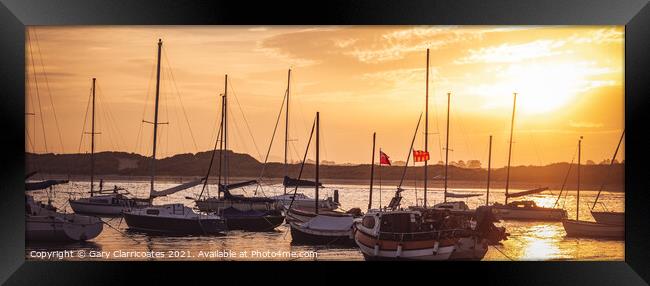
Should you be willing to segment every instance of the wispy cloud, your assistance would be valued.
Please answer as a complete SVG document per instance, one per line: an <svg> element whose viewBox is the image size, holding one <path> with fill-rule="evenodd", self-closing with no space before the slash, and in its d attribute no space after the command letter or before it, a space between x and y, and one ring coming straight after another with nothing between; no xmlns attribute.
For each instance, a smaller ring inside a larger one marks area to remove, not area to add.
<svg viewBox="0 0 650 286"><path fill-rule="evenodd" d="M533 42L518 44L505 43L497 46L469 50L469 55L453 62L459 64L488 63L506 63L519 62L528 59L552 56L564 53L564 51L557 51L556 49L564 46L566 42L562 40L538 40Z"/></svg>

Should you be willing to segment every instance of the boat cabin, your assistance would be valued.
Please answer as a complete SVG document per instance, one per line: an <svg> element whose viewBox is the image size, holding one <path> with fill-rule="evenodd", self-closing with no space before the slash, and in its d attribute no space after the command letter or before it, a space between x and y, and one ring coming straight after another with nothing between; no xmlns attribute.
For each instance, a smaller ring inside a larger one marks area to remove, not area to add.
<svg viewBox="0 0 650 286"><path fill-rule="evenodd" d="M525 200L527 201L516 201L508 203L507 206L519 208L536 208L538 207L535 202L530 200Z"/></svg>

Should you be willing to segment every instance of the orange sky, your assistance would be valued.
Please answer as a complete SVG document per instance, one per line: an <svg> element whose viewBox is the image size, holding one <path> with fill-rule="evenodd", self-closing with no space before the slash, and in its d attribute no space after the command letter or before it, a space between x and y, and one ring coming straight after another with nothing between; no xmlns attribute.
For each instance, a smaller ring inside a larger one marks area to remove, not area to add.
<svg viewBox="0 0 650 286"><path fill-rule="evenodd" d="M254 27L250 26L192 27L103 26L99 27L30 27L26 45L28 94L26 98L27 117L26 147L28 151L64 153L88 152L90 141L81 131L90 132L90 116L86 114L92 77L97 77L97 151L117 150L150 155L152 127L141 120L152 120L155 77L156 41L163 38L160 121L170 123L160 127L158 157L213 149L224 73L229 75L230 147L237 152L245 152L262 161L270 140L286 87L287 68L292 68L290 118L291 160L301 159L315 112L321 111L321 159L343 163L370 163L372 131L377 131L378 145L394 160L404 160L420 112L424 111L426 49L431 48L430 83L429 149L433 163L444 159L447 92L451 92L450 161L479 159L487 166L488 136L493 134L493 167L506 164L513 91L518 93L512 165L537 165L571 160L576 151L577 139L583 135L583 158L598 162L611 156L624 125L624 91L623 86L624 34L622 26L547 27L469 26L427 26L319 27L297 26ZM284 128L281 124L272 149L270 160L279 162L283 156ZM422 128L416 140L416 149L425 149Z"/></svg>

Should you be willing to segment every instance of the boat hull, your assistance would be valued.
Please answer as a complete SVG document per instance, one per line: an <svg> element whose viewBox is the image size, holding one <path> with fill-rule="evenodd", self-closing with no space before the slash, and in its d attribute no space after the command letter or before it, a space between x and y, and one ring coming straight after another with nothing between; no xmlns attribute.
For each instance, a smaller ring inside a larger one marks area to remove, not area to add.
<svg viewBox="0 0 650 286"><path fill-rule="evenodd" d="M142 232L158 234L190 235L211 234L218 234L223 232L227 229L225 221L222 219L211 219L207 218L203 219L193 218L184 218L160 217L136 214L125 212L123 215L129 229Z"/></svg>
<svg viewBox="0 0 650 286"><path fill-rule="evenodd" d="M353 238L352 230L346 231L332 231L308 229L303 227L297 223L290 223L292 239L291 243L297 245L322 245L333 246L356 247L356 244Z"/></svg>
<svg viewBox="0 0 650 286"><path fill-rule="evenodd" d="M497 219L504 220L524 220L547 221L560 221L567 218L567 213L564 209L544 208L539 207L533 208L521 208L505 206L493 206L494 215Z"/></svg>
<svg viewBox="0 0 650 286"><path fill-rule="evenodd" d="M102 215L107 216L117 216L121 215L126 208L120 205L106 204L97 204L75 201L70 199L69 203L74 212L80 214Z"/></svg>
<svg viewBox="0 0 650 286"><path fill-rule="evenodd" d="M276 203L258 202L241 202L225 200L199 200L195 202L195 203L199 210L203 212L216 212L223 209L232 208L236 209L240 211L267 211L277 209Z"/></svg>
<svg viewBox="0 0 650 286"><path fill-rule="evenodd" d="M26 241L58 242L75 241L84 241L93 239L99 235L103 229L103 223L97 218L75 216L72 221L59 219L55 217L45 216L26 216Z"/></svg>
<svg viewBox="0 0 650 286"><path fill-rule="evenodd" d="M609 239L624 239L625 235L624 226L620 225L615 225L605 224L594 222L585 221L567 220L563 220L562 223L567 234L567 236L574 237L608 238Z"/></svg>
<svg viewBox="0 0 650 286"><path fill-rule="evenodd" d="M594 212L592 211L591 213L595 220L599 223L617 225L624 225L625 223L625 213L623 212Z"/></svg>
<svg viewBox="0 0 650 286"><path fill-rule="evenodd" d="M445 241L440 241L431 239L412 241L403 241L381 240L358 229L354 235L356 244L358 245L366 260L417 260L436 261L449 260L455 249L455 244L453 240Z"/></svg>
<svg viewBox="0 0 650 286"><path fill-rule="evenodd" d="M456 247L449 259L452 260L470 260L477 261L483 259L486 254L488 250L488 240L476 237L461 237L456 244Z"/></svg>
<svg viewBox="0 0 650 286"><path fill-rule="evenodd" d="M263 216L224 216L226 224L228 230L236 230L255 231L259 232L266 231L271 231L282 224L284 221L284 216L280 215L265 215Z"/></svg>

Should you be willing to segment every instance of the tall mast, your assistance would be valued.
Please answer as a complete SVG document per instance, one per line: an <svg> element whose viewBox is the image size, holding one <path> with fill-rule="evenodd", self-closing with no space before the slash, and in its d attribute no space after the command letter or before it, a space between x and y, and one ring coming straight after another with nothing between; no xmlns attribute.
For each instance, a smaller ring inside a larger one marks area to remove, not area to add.
<svg viewBox="0 0 650 286"><path fill-rule="evenodd" d="M319 204L319 112L317 112L316 115L316 151L315 178L315 213L318 214Z"/></svg>
<svg viewBox="0 0 650 286"><path fill-rule="evenodd" d="M373 141L371 166L370 181L369 197L368 202L368 210L370 210L372 205L373 186L374 180L374 175L375 155L375 150L376 136L376 132L373 132Z"/></svg>
<svg viewBox="0 0 650 286"><path fill-rule="evenodd" d="M428 109L429 103L428 105L429 87L429 49L427 49L426 60L426 88L425 111L425 131L424 135L425 141L425 153L428 154L428 122L429 124L428 117ZM428 179L427 181L428 176L427 172L428 168L428 160L424 160L424 165L424 207L427 208L427 187Z"/></svg>
<svg viewBox="0 0 650 286"><path fill-rule="evenodd" d="M446 132L446 137L445 158L445 168L444 189L444 202L448 201L447 200L447 196L448 174L448 164L449 142L449 136L450 114L450 97L451 93L447 93L448 99L447 117Z"/></svg>
<svg viewBox="0 0 650 286"><path fill-rule="evenodd" d="M488 158L487 177L487 182L486 201L486 205L489 205L489 201L490 183L491 165L492 145L492 135L490 135L489 138L489 153Z"/></svg>
<svg viewBox="0 0 650 286"><path fill-rule="evenodd" d="M229 168L228 145L228 132L227 134L228 128L227 103L228 81L228 76L226 73L224 82L225 86L224 94L223 99L223 119L224 117L223 124L223 144L225 152L224 155L224 167L225 171L224 180L224 184L228 186L229 178Z"/></svg>
<svg viewBox="0 0 650 286"><path fill-rule="evenodd" d="M154 187L156 160L156 148L157 136L158 118L158 114L160 86L160 79L161 57L162 41L160 38L158 43L157 60L156 86L155 95L155 110L154 119L153 126L154 124L153 139L153 147L151 159L151 168L150 191L150 198L152 198L154 191Z"/></svg>
<svg viewBox="0 0 650 286"><path fill-rule="evenodd" d="M580 193L580 182L581 152L581 142L583 138L581 135L578 146L578 160L577 179L577 185L576 212L576 221L579 221L579 213Z"/></svg>
<svg viewBox="0 0 650 286"><path fill-rule="evenodd" d="M217 140L219 141L219 159L218 180L218 188L220 188L222 181L223 158L224 151L223 140L224 116L224 109L225 103L224 98L222 93L221 98L221 110L220 127L220 131L222 132L219 132ZM220 198L220 191L217 191L217 198Z"/></svg>
<svg viewBox="0 0 650 286"><path fill-rule="evenodd" d="M285 130L284 151L284 176L288 176L287 167L288 142L289 124L289 105L290 87L291 69L289 69L288 72L287 86L286 95L286 102L285 123ZM286 189L287 189L286 185L282 184L284 185L284 194L286 194Z"/></svg>
<svg viewBox="0 0 650 286"><path fill-rule="evenodd" d="M609 165L610 169L610 173L611 171L611 167L614 163L614 161L616 157L621 144L624 137L625 131L624 129L622 133L622 134L619 140L619 141ZM595 207L598 201L600 195L603 189L606 182L606 180L604 180L600 187L593 204L591 208L593 210Z"/></svg>
<svg viewBox="0 0 650 286"><path fill-rule="evenodd" d="M510 133L509 146L508 153L507 172L506 176L505 197L505 204L509 203L508 202L509 181L510 175L511 155L512 147L512 143L513 133L515 114L517 93L514 93L513 109L512 113L511 126Z"/></svg>
<svg viewBox="0 0 650 286"><path fill-rule="evenodd" d="M95 130L95 94L96 78L92 78L92 111L91 144L91 153L90 186L90 195L93 196L94 194L94 164L95 166L94 157L94 152L95 144L94 140Z"/></svg>

